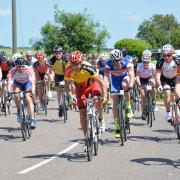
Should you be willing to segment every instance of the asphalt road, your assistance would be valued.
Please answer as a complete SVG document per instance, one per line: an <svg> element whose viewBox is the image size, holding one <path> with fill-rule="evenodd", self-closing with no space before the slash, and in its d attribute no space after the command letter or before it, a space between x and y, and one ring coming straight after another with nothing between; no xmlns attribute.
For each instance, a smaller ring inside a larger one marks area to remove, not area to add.
<svg viewBox="0 0 180 180"><path fill-rule="evenodd" d="M123 147L119 144L118 140L113 137L113 129L112 110L109 114L105 114L106 126L106 132L101 135L101 137L98 156L93 156L93 160L90 162L87 161L86 153L83 152L83 138L81 128L80 130L79 116L78 112L72 111L68 112L68 121L64 124L62 120L59 119L57 112L57 102L54 100L50 102L48 109L48 115L46 116L42 113L37 116L37 128L33 132L32 136L28 141L23 141L19 125L16 120L15 109L13 106L13 113L9 116L5 118L1 112L0 115L0 180L77 180L113 180L117 179L130 180L158 180L162 179L169 180L179 180L180 176L180 144L176 137L173 127L166 123L163 118L165 112L164 108L160 105L159 110L156 114L156 119L153 123L153 127L151 128L146 125L146 122L140 119L140 113L136 112L135 114L135 118L131 120L131 134L128 135L128 140Z"/></svg>

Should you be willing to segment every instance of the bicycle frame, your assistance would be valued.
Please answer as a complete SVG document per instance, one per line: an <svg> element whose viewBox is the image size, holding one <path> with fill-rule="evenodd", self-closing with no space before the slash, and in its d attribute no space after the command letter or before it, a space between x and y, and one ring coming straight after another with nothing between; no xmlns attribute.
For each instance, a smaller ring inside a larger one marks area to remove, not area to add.
<svg viewBox="0 0 180 180"><path fill-rule="evenodd" d="M87 130L86 137L87 151L88 161L90 161L92 160L92 156L93 148L94 146L94 153L96 156L98 152L98 148L99 132L99 122L97 118L97 112L94 103L95 100L98 100L96 99L91 98L93 97L88 97L87 100L87 108L86 106L87 112Z"/></svg>

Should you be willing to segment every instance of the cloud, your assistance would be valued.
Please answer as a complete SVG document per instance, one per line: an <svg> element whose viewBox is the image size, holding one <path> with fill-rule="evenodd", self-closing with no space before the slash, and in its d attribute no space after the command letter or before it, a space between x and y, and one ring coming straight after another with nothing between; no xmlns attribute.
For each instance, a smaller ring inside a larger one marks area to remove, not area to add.
<svg viewBox="0 0 180 180"><path fill-rule="evenodd" d="M121 17L122 15L124 19L130 21L137 21L142 18L142 16L134 14L133 12L127 10L122 12L121 13Z"/></svg>
<svg viewBox="0 0 180 180"><path fill-rule="evenodd" d="M0 9L0 16L4 16L3 17L7 16L11 16L11 9L7 8L2 8L4 9Z"/></svg>

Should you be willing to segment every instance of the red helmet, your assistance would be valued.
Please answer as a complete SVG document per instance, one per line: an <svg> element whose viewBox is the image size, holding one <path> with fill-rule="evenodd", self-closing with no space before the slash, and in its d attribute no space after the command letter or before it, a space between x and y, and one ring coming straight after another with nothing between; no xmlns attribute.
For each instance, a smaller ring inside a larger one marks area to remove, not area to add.
<svg viewBox="0 0 180 180"><path fill-rule="evenodd" d="M44 61L45 57L45 56L44 52L37 52L35 55L36 59L39 61Z"/></svg>
<svg viewBox="0 0 180 180"><path fill-rule="evenodd" d="M83 61L83 55L81 51L75 51L69 55L69 59L70 63L77 64Z"/></svg>

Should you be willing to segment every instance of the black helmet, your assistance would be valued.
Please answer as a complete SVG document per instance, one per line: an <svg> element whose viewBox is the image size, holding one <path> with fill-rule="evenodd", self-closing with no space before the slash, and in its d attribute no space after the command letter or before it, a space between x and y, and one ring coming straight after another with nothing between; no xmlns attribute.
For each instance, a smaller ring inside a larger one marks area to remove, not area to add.
<svg viewBox="0 0 180 180"><path fill-rule="evenodd" d="M2 61L6 61L7 59L7 58L4 54L0 54L0 60Z"/></svg>
<svg viewBox="0 0 180 180"><path fill-rule="evenodd" d="M59 52L63 51L62 47L60 46L56 46L53 50L53 52Z"/></svg>
<svg viewBox="0 0 180 180"><path fill-rule="evenodd" d="M126 55L127 53L127 49L126 48L122 48L121 51L123 55Z"/></svg>
<svg viewBox="0 0 180 180"><path fill-rule="evenodd" d="M21 57L17 58L17 60L15 62L16 65L20 65L21 66L26 65L26 60L22 57Z"/></svg>

